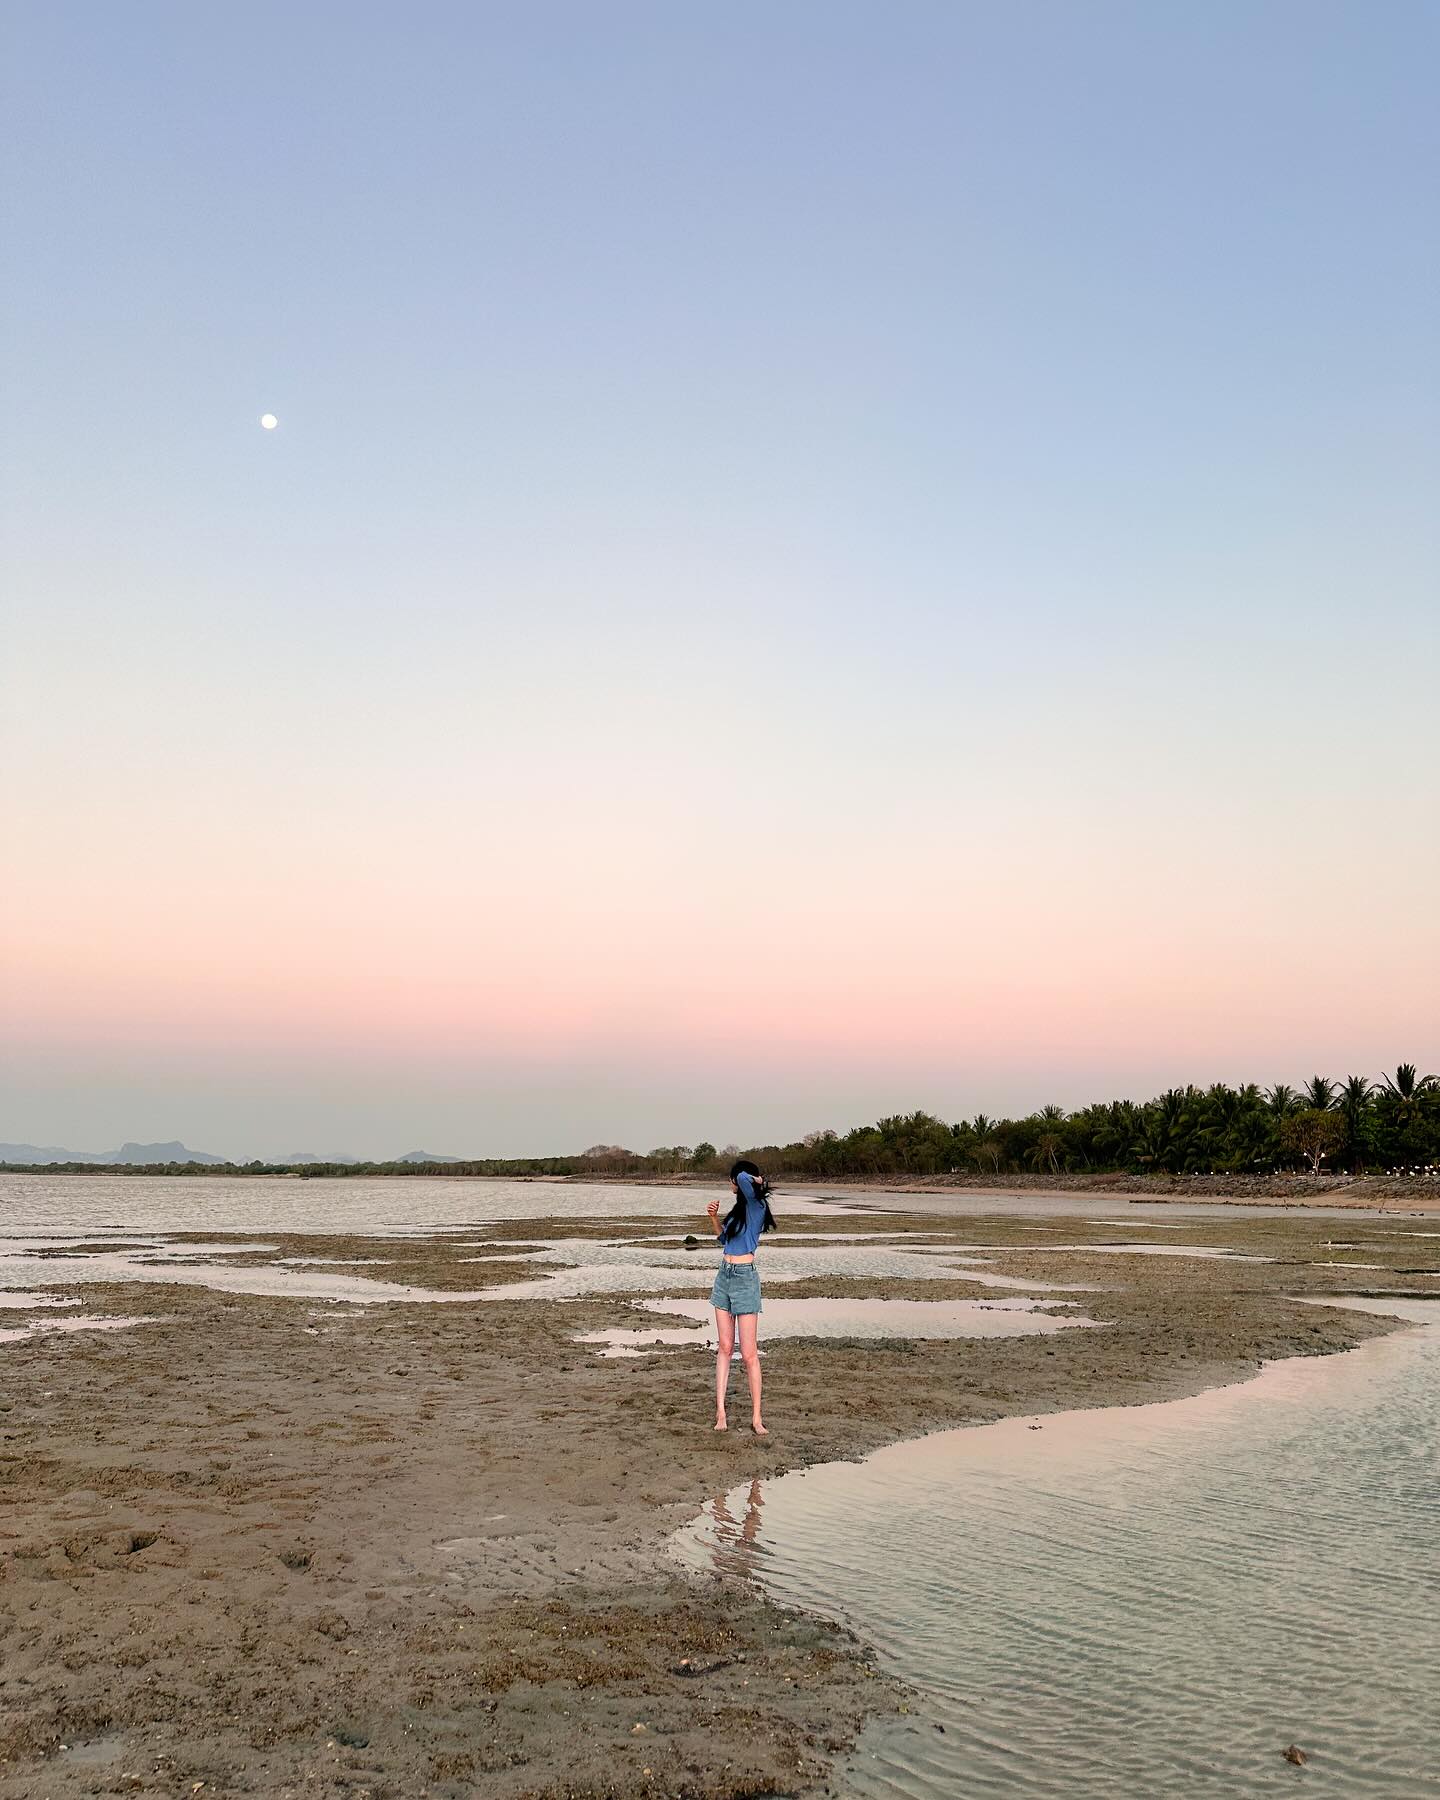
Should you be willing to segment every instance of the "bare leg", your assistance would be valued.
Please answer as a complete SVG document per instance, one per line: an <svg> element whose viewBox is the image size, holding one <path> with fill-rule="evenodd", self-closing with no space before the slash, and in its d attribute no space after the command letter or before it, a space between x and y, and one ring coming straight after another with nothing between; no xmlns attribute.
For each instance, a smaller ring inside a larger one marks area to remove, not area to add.
<svg viewBox="0 0 1440 1800"><path fill-rule="evenodd" d="M718 1346L716 1372L716 1414L715 1431L727 1430L726 1405L726 1394L735 1339L735 1319L729 1312L715 1309Z"/></svg>
<svg viewBox="0 0 1440 1800"><path fill-rule="evenodd" d="M760 1435L769 1435L763 1423L761 1406L762 1380L757 1341L758 1315L746 1314L739 1317L738 1324L741 1352L746 1371L752 1407L752 1423L754 1431Z"/></svg>

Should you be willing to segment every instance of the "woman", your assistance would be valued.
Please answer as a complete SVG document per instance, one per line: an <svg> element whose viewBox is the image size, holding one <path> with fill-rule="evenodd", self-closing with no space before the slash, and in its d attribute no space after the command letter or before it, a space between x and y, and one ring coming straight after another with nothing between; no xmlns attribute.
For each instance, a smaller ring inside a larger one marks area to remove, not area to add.
<svg viewBox="0 0 1440 1800"><path fill-rule="evenodd" d="M768 1435L762 1419L761 1402L762 1382L757 1343L758 1316L763 1305L755 1255L761 1233L775 1229L768 1200L769 1186L756 1164L743 1158L734 1164L730 1173L735 1202L722 1222L719 1217L720 1201L714 1201L706 1208L723 1254L711 1293L718 1339L716 1378L716 1431L727 1430L726 1394L737 1328L752 1403L752 1425L756 1435Z"/></svg>

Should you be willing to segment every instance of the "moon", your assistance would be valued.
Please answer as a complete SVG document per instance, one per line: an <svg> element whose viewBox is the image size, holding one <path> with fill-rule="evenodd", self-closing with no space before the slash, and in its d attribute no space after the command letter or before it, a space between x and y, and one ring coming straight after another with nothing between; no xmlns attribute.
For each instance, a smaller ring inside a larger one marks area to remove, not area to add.
<svg viewBox="0 0 1440 1800"><path fill-rule="evenodd" d="M267 412L261 416L260 421L262 428L268 431L272 431L278 426L278 418L272 413Z"/></svg>

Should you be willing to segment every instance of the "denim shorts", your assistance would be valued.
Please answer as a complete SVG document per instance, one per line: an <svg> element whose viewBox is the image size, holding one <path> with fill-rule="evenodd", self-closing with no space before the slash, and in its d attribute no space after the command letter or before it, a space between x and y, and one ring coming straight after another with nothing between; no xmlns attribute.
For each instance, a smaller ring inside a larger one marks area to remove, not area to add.
<svg viewBox="0 0 1440 1800"><path fill-rule="evenodd" d="M718 1310L728 1312L733 1316L760 1314L762 1310L761 1289L757 1266L754 1262L734 1264L722 1261L715 1278L710 1297L710 1304Z"/></svg>

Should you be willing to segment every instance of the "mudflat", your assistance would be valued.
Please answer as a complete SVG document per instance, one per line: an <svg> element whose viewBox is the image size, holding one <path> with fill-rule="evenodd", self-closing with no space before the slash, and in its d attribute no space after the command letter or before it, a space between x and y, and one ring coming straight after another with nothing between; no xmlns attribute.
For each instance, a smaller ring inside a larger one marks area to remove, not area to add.
<svg viewBox="0 0 1440 1800"><path fill-rule="evenodd" d="M706 1502L742 1482L927 1432L1019 1413L1149 1401L1243 1378L1264 1359L1342 1351L1396 1322L1295 1302L1331 1293L1440 1293L1440 1241L1418 1221L1357 1216L1339 1247L1335 1222L1308 1217L1191 1219L1148 1232L1097 1219L944 1218L892 1211L839 1226L918 1248L981 1244L988 1274L1099 1289L1078 1295L1033 1288L1041 1302L1077 1301L1103 1328L978 1340L773 1339L765 1353L767 1440L751 1435L737 1366L729 1434L711 1431L713 1357L688 1346L610 1361L574 1338L606 1327L672 1323L633 1310L635 1295L351 1305L134 1282L77 1287L91 1312L151 1316L145 1325L0 1343L0 1798L14 1800L129 1794L402 1797L683 1796L685 1800L824 1791L829 1770L870 1712L906 1703L853 1639L719 1577L691 1581L668 1556L665 1540ZM652 1218L587 1225L563 1219L488 1228L489 1261L475 1262L474 1231L423 1239L281 1236L226 1263L383 1257L365 1277L455 1293L538 1276L537 1241L643 1235L674 1249L684 1233ZM766 1290L783 1296L996 1299L975 1279L879 1280L822 1275ZM836 1219L782 1216L783 1231L765 1244L763 1266L778 1274L787 1251L837 1229ZM714 1259L704 1250L646 1293L703 1299ZM1236 1250L1268 1261L1132 1253L1120 1239Z"/></svg>

